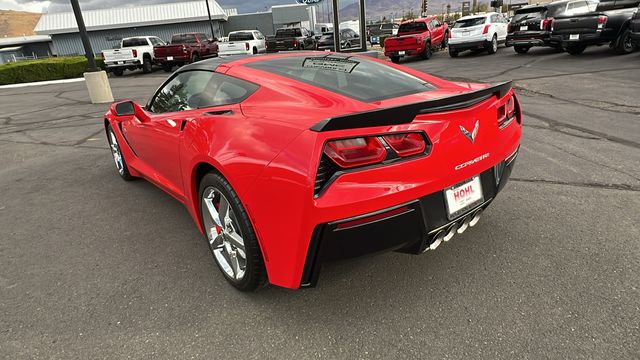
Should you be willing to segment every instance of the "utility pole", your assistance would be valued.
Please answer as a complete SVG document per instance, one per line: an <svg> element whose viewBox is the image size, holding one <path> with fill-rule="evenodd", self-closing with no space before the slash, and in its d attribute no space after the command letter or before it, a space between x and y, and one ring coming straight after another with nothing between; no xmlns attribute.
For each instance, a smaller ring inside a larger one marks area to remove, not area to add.
<svg viewBox="0 0 640 360"><path fill-rule="evenodd" d="M77 0L70 0L72 7L76 20L81 40L85 51L85 55L88 61L88 72L96 72L100 70L96 66L94 54L89 39L79 4Z"/></svg>
<svg viewBox="0 0 640 360"><path fill-rule="evenodd" d="M211 12L209 6L209 0L205 0L208 16L211 32L212 39L213 38L217 37L215 35L212 18L211 17ZM78 0L74 0L76 1Z"/></svg>
<svg viewBox="0 0 640 360"><path fill-rule="evenodd" d="M83 74L91 102L94 104L103 103L110 103L114 101L113 95L111 89L107 75L105 71L97 68L93 51L91 45L78 1L79 0L70 0L78 27L79 33L85 52L88 63L88 71Z"/></svg>

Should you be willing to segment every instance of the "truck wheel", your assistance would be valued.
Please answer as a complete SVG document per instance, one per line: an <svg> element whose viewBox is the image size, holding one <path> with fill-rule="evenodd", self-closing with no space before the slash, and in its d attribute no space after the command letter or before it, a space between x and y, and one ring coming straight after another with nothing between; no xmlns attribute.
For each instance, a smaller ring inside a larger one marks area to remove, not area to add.
<svg viewBox="0 0 640 360"><path fill-rule="evenodd" d="M390 58L392 62L397 64L398 62L399 64L400 58L397 56L391 56Z"/></svg>
<svg viewBox="0 0 640 360"><path fill-rule="evenodd" d="M256 47L253 47L253 51L252 52L254 55L259 53L258 52L258 51Z"/></svg>
<svg viewBox="0 0 640 360"><path fill-rule="evenodd" d="M113 71L112 71L115 76L119 76L118 77L123 75L124 70L120 68L115 68L117 69L113 69Z"/></svg>
<svg viewBox="0 0 640 360"><path fill-rule="evenodd" d="M191 63L195 63L196 62L200 60L198 59L200 59L198 54L196 53L194 53L191 58Z"/></svg>
<svg viewBox="0 0 640 360"><path fill-rule="evenodd" d="M425 46L425 48L421 55L420 55L422 59L427 60L431 57L432 53L431 44L430 42L427 42Z"/></svg>
<svg viewBox="0 0 640 360"><path fill-rule="evenodd" d="M514 50L519 54L524 54L528 52L530 48L529 46L524 46L514 45Z"/></svg>
<svg viewBox="0 0 640 360"><path fill-rule="evenodd" d="M633 43L629 29L626 29L618 38L616 41L616 44L614 48L615 53L621 55L628 54L634 51L637 46Z"/></svg>
<svg viewBox="0 0 640 360"><path fill-rule="evenodd" d="M167 63L166 63L162 65L162 67L165 72L171 72L173 67L173 66Z"/></svg>
<svg viewBox="0 0 640 360"><path fill-rule="evenodd" d="M496 36L495 34L492 38L491 42L488 44L487 51L489 55L494 54L497 52L498 48L497 34Z"/></svg>
<svg viewBox="0 0 640 360"><path fill-rule="evenodd" d="M458 51L453 49L449 48L449 53L450 57L454 58L458 57L459 53Z"/></svg>
<svg viewBox="0 0 640 360"><path fill-rule="evenodd" d="M152 64L151 60L149 56L144 56L143 61L142 69L144 74L151 73L152 69Z"/></svg>
<svg viewBox="0 0 640 360"><path fill-rule="evenodd" d="M583 53L586 48L586 45L582 44L570 44L566 46L566 50L569 54L574 55L579 55Z"/></svg>

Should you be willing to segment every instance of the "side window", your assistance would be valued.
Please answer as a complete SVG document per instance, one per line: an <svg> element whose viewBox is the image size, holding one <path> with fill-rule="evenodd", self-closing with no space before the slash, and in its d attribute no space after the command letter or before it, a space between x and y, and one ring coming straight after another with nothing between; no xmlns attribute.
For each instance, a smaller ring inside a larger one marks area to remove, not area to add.
<svg viewBox="0 0 640 360"><path fill-rule="evenodd" d="M164 113L198 109L201 108L232 104L241 102L258 89L257 85L228 76L210 71L187 71L180 73L163 86L156 94L149 107L149 111L156 113Z"/></svg>
<svg viewBox="0 0 640 360"><path fill-rule="evenodd" d="M489 21L491 23L498 23L500 22L497 15L493 14L495 15L491 15Z"/></svg>

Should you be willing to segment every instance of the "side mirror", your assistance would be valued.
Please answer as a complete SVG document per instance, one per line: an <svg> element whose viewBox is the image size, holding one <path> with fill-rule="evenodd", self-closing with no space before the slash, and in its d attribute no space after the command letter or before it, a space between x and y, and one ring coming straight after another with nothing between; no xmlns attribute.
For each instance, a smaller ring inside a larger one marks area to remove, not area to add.
<svg viewBox="0 0 640 360"><path fill-rule="evenodd" d="M439 28L440 27L442 27L442 25L443 24L439 23L435 26Z"/></svg>
<svg viewBox="0 0 640 360"><path fill-rule="evenodd" d="M360 35L356 33L355 35L354 33L354 37L356 38L359 38L360 36Z"/></svg>
<svg viewBox="0 0 640 360"><path fill-rule="evenodd" d="M114 108L114 111L117 116L127 116L134 115L135 113L135 107L133 101L122 101L124 102L117 103Z"/></svg>

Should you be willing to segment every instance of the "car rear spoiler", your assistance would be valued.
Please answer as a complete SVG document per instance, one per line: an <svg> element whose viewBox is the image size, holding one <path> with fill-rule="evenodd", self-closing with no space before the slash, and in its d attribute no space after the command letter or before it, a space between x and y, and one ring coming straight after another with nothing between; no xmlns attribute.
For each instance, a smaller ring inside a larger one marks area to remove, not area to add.
<svg viewBox="0 0 640 360"><path fill-rule="evenodd" d="M320 132L349 129L380 126L396 125L410 123L414 120L417 115L457 110L468 107L483 101L495 95L499 99L503 97L509 92L512 87L512 82L508 81L486 88L455 95L421 102L387 108L366 111L328 118L317 123L310 130Z"/></svg>

